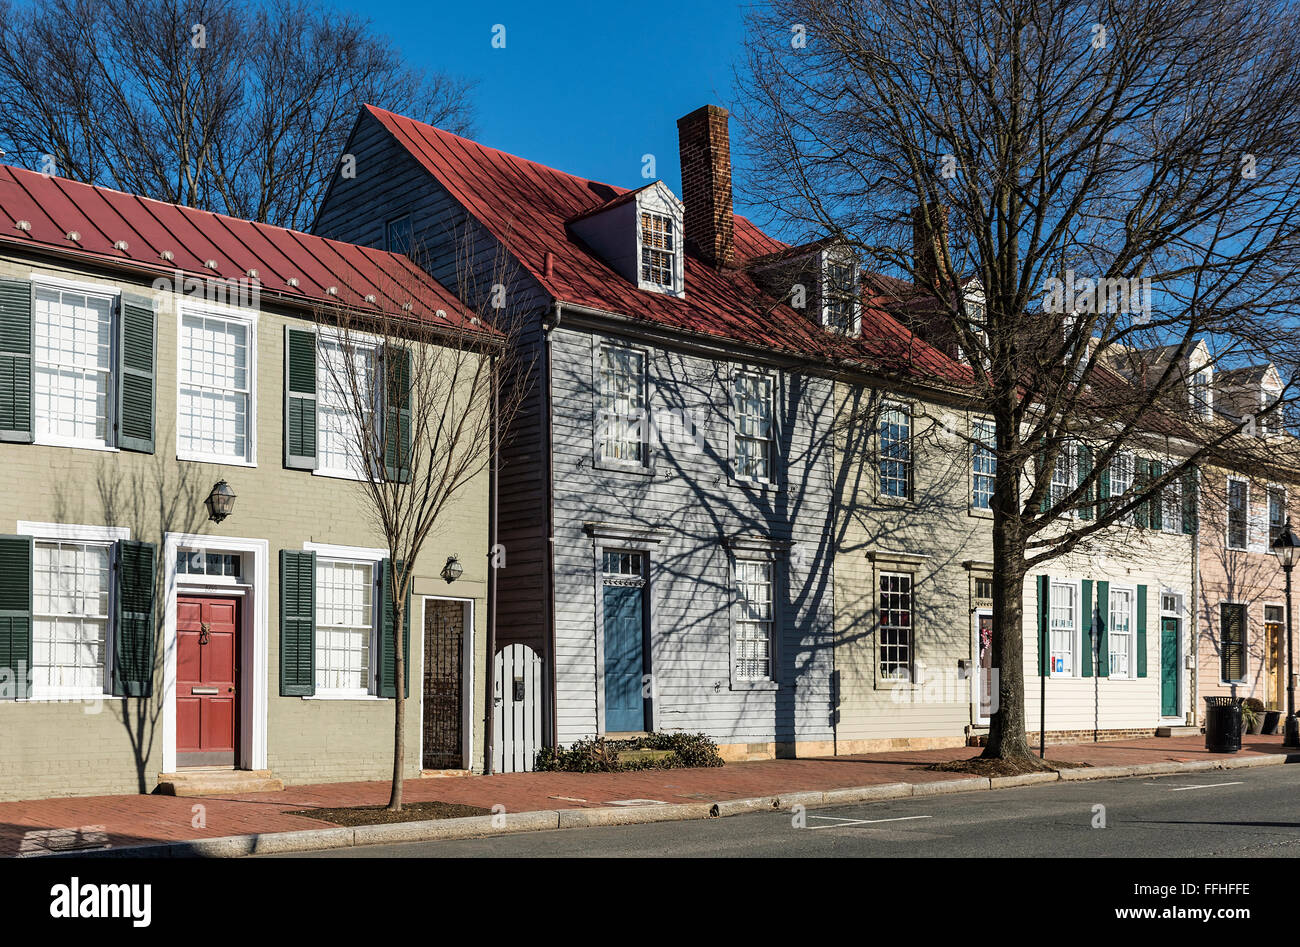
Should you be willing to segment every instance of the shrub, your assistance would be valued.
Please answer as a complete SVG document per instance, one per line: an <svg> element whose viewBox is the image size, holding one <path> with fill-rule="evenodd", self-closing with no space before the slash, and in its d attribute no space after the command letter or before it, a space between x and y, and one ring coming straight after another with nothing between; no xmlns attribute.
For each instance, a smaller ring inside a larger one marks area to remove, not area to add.
<svg viewBox="0 0 1300 947"><path fill-rule="evenodd" d="M607 740L603 738L576 741L568 747L544 748L538 752L534 768L539 771L596 772L610 772L684 768L717 767L724 765L715 743L702 733L655 733L644 737L625 740ZM620 754L633 750L669 751L667 757L620 760Z"/></svg>

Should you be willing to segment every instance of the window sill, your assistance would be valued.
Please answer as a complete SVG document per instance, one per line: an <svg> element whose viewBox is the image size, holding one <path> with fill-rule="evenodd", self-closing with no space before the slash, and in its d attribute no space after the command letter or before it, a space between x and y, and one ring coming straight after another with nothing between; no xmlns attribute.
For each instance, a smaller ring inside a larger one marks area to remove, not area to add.
<svg viewBox="0 0 1300 947"><path fill-rule="evenodd" d="M177 451L176 459L180 461L252 468L256 468L257 464L244 459L211 455L193 454Z"/></svg>
<svg viewBox="0 0 1300 947"><path fill-rule="evenodd" d="M992 509L973 507L968 507L967 515L974 518L993 520L994 516Z"/></svg>
<svg viewBox="0 0 1300 947"><path fill-rule="evenodd" d="M772 681L750 681L732 680L730 683L730 690L735 691L775 691L779 690L779 686L778 682Z"/></svg>
<svg viewBox="0 0 1300 947"><path fill-rule="evenodd" d="M78 703L97 700L111 699L113 695L108 694L101 690L87 690L85 691L71 691L59 693L38 693L30 697L17 699L19 703Z"/></svg>
<svg viewBox="0 0 1300 947"><path fill-rule="evenodd" d="M593 465L594 469L598 470L631 474L652 477L655 471L648 465L629 462L621 463L616 461L598 460Z"/></svg>
<svg viewBox="0 0 1300 947"><path fill-rule="evenodd" d="M314 695L305 695L300 698L304 700L347 701L385 701L389 699L372 694L325 693L319 693Z"/></svg>
<svg viewBox="0 0 1300 947"><path fill-rule="evenodd" d="M44 446L90 450L112 453L119 453L120 449L114 446L110 446L102 442L94 441L80 441L72 439L64 439L38 435L32 443L37 446Z"/></svg>
<svg viewBox="0 0 1300 947"><path fill-rule="evenodd" d="M309 472L314 476L335 479L346 480L354 482L362 483L366 482L366 478L360 474L350 471L318 468Z"/></svg>

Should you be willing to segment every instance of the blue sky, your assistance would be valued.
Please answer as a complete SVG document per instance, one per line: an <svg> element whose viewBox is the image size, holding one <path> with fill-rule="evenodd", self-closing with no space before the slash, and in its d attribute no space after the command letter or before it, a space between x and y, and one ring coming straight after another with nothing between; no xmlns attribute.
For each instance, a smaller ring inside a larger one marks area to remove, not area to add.
<svg viewBox="0 0 1300 947"><path fill-rule="evenodd" d="M665 0L655 3L492 0L488 3L418 3L407 0L326 0L372 19L377 29L393 38L412 65L476 79L476 138L485 144L580 175L622 186L640 186L642 155L655 154L657 175L680 195L676 119L705 103L728 105L732 89L732 69L742 42L742 3L723 0ZM505 26L505 49L492 48L493 26ZM737 153L737 129L733 121L733 153Z"/></svg>

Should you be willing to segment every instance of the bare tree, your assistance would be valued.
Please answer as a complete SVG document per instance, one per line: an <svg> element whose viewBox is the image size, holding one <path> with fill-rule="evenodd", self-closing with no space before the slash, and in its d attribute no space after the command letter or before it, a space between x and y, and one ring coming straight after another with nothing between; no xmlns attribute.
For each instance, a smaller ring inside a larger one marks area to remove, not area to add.
<svg viewBox="0 0 1300 947"><path fill-rule="evenodd" d="M158 199L298 229L306 229L344 150L354 116L364 103L376 104L458 132L468 128L470 84L439 73L425 73L407 66L392 41L375 33L367 20L320 6L312 0L53 0L21 8L0 0L0 144L10 159L38 170Z"/></svg>
<svg viewBox="0 0 1300 947"><path fill-rule="evenodd" d="M963 363L964 380L949 385L995 424L996 473L993 499L994 663L999 669L999 709L992 719L986 757L1027 757L1022 631L1023 583L1028 572L1148 510L1180 485L1194 491L1196 469L1209 459L1235 467L1269 464L1296 478L1296 439L1286 434L1296 399L1300 163L1293 147L1300 129L1300 37L1293 8L1280 0L1113 0L1103 3L1042 0L781 0L749 17L748 62L738 79L758 191L795 241L820 236L851 249L866 268L869 300ZM1198 403L1196 379L1217 367L1226 401L1219 411ZM1115 488L1108 473L1141 450L1166 456ZM1246 368L1272 363L1282 383L1252 403ZM926 370L903 352L900 373ZM1054 490L1052 473L1063 466L1069 473Z"/></svg>
<svg viewBox="0 0 1300 947"><path fill-rule="evenodd" d="M393 607L393 639L385 644L394 656L395 706L393 778L389 809L400 811L403 799L405 679L404 637L410 632L407 604L420 555L427 540L445 527L456 497L488 467L526 392L515 380L522 376L515 341L521 312L512 305L515 266L502 255L485 265L481 259L474 265L468 250L456 258L459 297L439 306L444 291L412 263L402 277L385 286L372 309L341 304L318 311L318 357L324 369L322 397L335 409L330 420L323 412L321 424L333 424L345 442L358 480L358 499L387 545L392 570L382 578Z"/></svg>

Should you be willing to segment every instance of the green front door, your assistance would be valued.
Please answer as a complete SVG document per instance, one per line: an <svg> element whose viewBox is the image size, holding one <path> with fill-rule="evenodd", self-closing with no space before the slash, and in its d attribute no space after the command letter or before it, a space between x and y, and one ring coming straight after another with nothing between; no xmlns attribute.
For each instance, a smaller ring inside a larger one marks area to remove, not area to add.
<svg viewBox="0 0 1300 947"><path fill-rule="evenodd" d="M1165 616L1161 621L1161 715L1167 717L1178 716L1178 637L1179 619Z"/></svg>

